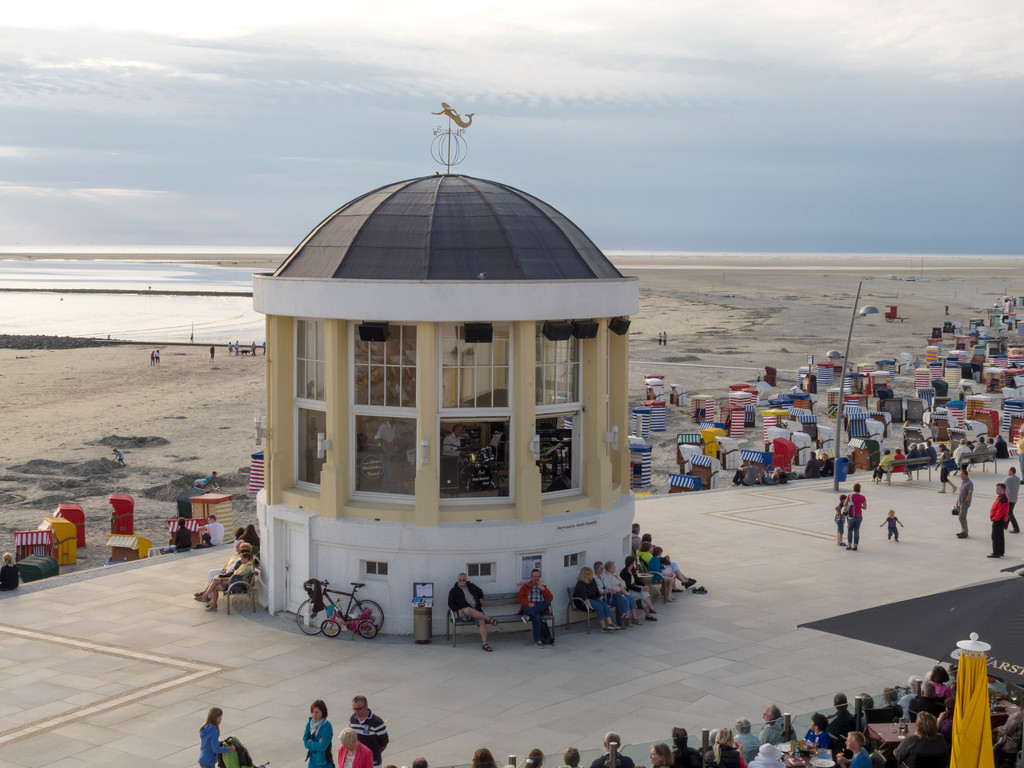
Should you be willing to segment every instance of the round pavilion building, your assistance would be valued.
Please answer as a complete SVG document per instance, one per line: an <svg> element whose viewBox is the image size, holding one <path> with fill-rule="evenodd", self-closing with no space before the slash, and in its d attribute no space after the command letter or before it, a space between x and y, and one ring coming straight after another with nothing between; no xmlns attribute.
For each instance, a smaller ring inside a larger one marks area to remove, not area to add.
<svg viewBox="0 0 1024 768"><path fill-rule="evenodd" d="M267 317L266 480L257 500L268 611L295 611L306 597L302 582L314 576L346 590L353 580L367 584L359 593L383 605L386 633L412 632L414 584L433 583L435 632L443 628L446 596L458 573L465 572L486 592L513 592L536 565L555 594L556 615L581 566L628 555L633 514L628 439L628 317L638 309L638 281L623 276L580 229L544 201L503 184L460 175L436 175L391 184L361 196L331 214L308 235L274 273L254 277L254 306Z"/></svg>

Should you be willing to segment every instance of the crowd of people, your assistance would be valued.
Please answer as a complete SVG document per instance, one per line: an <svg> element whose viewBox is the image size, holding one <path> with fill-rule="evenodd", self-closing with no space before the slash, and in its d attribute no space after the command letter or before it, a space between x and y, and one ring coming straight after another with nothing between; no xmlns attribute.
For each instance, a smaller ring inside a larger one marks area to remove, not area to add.
<svg viewBox="0 0 1024 768"><path fill-rule="evenodd" d="M343 768L381 768L383 751L390 745L386 721L371 711L366 696L358 695L351 700L352 713L347 726L338 733L337 765ZM324 768L335 765L333 747L334 729L328 718L329 710L324 700L318 698L310 706L310 715L303 731L302 743L308 768ZM202 768L213 768L219 755L239 751L246 751L246 760L236 764L255 765L248 750L235 739L221 739L220 730L224 710L216 706L208 711L206 721L200 730L200 752L197 763ZM412 768L428 768L426 760L420 758L412 763Z"/></svg>
<svg viewBox="0 0 1024 768"><path fill-rule="evenodd" d="M633 524L631 536L633 554L625 556L621 570L613 559L581 567L571 597L577 609L595 613L603 633L611 633L657 620L650 589L658 590L666 603L676 602L673 595L691 589L698 594L706 594L707 590L685 575L678 564L659 546L654 545L652 534L641 534L639 524ZM494 651L488 642L488 628L498 622L484 610L486 597L481 588L469 580L465 573L460 573L448 594L448 608L457 618L478 624L483 651ZM527 582L521 585L516 596L522 621L532 624L534 644L541 649L547 644L544 639L544 616L550 614L553 595L543 581L540 569L533 569ZM642 573L650 574L650 584L638 576Z"/></svg>

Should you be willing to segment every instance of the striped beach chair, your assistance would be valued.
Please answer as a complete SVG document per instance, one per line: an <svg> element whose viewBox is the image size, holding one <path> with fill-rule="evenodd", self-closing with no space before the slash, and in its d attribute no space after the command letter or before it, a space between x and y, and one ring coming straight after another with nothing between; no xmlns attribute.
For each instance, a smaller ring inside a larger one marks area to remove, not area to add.
<svg viewBox="0 0 1024 768"><path fill-rule="evenodd" d="M701 490L702 483L701 478L691 475L671 473L669 476L669 493L675 493L695 491Z"/></svg>

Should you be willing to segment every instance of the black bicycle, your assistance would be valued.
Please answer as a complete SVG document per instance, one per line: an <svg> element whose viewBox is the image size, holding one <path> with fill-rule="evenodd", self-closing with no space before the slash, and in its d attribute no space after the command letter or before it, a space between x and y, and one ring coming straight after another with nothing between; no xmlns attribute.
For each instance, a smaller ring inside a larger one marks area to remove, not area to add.
<svg viewBox="0 0 1024 768"><path fill-rule="evenodd" d="M309 580L303 586L310 597L300 605L296 615L296 621L301 631L308 635L316 635L321 633L325 622L332 616L336 616L343 622L356 622L357 631L364 637L372 638L382 629L384 619L383 610L379 604L371 600L356 598L355 593L366 584L353 582L351 592L328 589L329 582L325 580L320 582L322 598L319 602L323 605L318 611L314 607L315 580ZM331 596L348 597L348 603L344 608Z"/></svg>

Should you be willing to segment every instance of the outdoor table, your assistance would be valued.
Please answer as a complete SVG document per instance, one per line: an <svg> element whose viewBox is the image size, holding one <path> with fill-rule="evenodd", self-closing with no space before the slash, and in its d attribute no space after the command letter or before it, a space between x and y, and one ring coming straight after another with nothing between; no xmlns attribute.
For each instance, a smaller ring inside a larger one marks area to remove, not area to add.
<svg viewBox="0 0 1024 768"><path fill-rule="evenodd" d="M793 757L789 752L783 754L783 762L786 768L813 768L811 762L813 758L811 754L806 753L802 753L801 757L798 761L794 762ZM835 766L834 759L829 759L830 763Z"/></svg>
<svg viewBox="0 0 1024 768"><path fill-rule="evenodd" d="M1012 715L1020 711L1020 707L1010 702L1004 700L1000 700L999 704L1005 705L990 711L991 726L994 728L1004 725Z"/></svg>
<svg viewBox="0 0 1024 768"><path fill-rule="evenodd" d="M866 726L865 733L867 737L879 742L879 750L885 754L891 753L907 737L916 733L916 725L913 723L906 724L908 729L907 733L892 732L893 725L889 723L873 723Z"/></svg>

